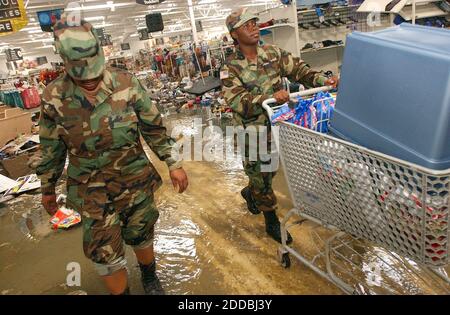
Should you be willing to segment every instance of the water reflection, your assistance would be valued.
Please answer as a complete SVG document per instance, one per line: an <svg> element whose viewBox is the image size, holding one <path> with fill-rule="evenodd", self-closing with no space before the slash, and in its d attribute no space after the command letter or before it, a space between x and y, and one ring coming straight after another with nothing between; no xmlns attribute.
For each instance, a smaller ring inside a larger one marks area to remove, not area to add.
<svg viewBox="0 0 450 315"><path fill-rule="evenodd" d="M450 294L450 286L447 284L429 269L419 265L409 259L400 256L383 248L375 246L363 240L355 240L346 235L344 240L339 240L340 247L332 251L332 258L333 264L339 272L339 276L354 287L359 289L360 293L369 294L409 294L413 295L422 294Z"/></svg>

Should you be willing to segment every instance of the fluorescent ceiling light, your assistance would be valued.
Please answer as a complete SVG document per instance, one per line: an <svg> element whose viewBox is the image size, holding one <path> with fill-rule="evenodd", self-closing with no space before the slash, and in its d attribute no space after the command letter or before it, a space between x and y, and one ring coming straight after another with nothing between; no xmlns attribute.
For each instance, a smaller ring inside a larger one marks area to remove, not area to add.
<svg viewBox="0 0 450 315"><path fill-rule="evenodd" d="M242 7L256 7L263 6L274 3L271 1L267 2L254 3L246 4L242 5Z"/></svg>
<svg viewBox="0 0 450 315"><path fill-rule="evenodd" d="M111 23L101 23L103 24L98 24L92 26L95 28L101 28L115 26L115 24Z"/></svg>
<svg viewBox="0 0 450 315"><path fill-rule="evenodd" d="M28 27L21 29L20 32L24 31L37 30L41 30L41 28L39 27Z"/></svg>
<svg viewBox="0 0 450 315"><path fill-rule="evenodd" d="M111 7L111 5L106 4L102 5L93 5L87 6L82 4L81 7L69 8L65 9L66 12L75 11L79 11L77 10L84 11L93 10L110 9ZM130 6L133 5L133 6L137 3L135 2L131 2L129 3L122 3L114 4L113 7L117 8L122 7Z"/></svg>
<svg viewBox="0 0 450 315"><path fill-rule="evenodd" d="M162 35L174 33L184 32L186 31L190 31L193 29L189 28L185 28L185 29L176 30L176 31L163 32L163 34Z"/></svg>
<svg viewBox="0 0 450 315"><path fill-rule="evenodd" d="M105 3L111 7L111 11L114 12L115 10L115 6L113 1L108 1Z"/></svg>
<svg viewBox="0 0 450 315"><path fill-rule="evenodd" d="M92 17L87 17L83 19L87 21L89 22L92 21L104 20L106 18L103 16L96 16Z"/></svg>
<svg viewBox="0 0 450 315"><path fill-rule="evenodd" d="M218 1L216 0L201 0L196 4L198 5L213 4L218 3Z"/></svg>
<svg viewBox="0 0 450 315"><path fill-rule="evenodd" d="M19 45L28 44L34 44L38 42L49 42L54 40L52 39L46 38L48 39L36 39L25 41L17 42L15 43Z"/></svg>
<svg viewBox="0 0 450 315"><path fill-rule="evenodd" d="M161 13L163 16L170 15L178 14L187 13L184 11L178 11L174 12L167 12Z"/></svg>
<svg viewBox="0 0 450 315"><path fill-rule="evenodd" d="M204 17L196 18L196 20L209 21L219 20L223 20L226 19L226 16L210 16L208 17Z"/></svg>

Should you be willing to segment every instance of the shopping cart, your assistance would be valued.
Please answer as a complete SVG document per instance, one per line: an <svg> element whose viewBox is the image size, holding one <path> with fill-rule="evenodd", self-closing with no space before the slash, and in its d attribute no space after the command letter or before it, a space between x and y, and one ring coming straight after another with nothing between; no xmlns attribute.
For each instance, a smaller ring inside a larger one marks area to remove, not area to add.
<svg viewBox="0 0 450 315"><path fill-rule="evenodd" d="M438 171L424 168L317 131L308 129L286 122L277 122L273 129L275 141L285 173L294 206L281 221L282 243L278 253L281 264L287 269L290 265L290 254L320 275L336 285L348 294L367 293L367 289L359 289L349 283L353 276L351 272L342 277L337 274L344 274L330 258L339 255L341 260L354 266L356 264L338 253L344 247L354 255L359 255L353 246L354 240L368 241L387 250L399 259L404 259L412 264L419 264L430 274L443 280L446 286L450 284L450 280L444 268L449 264L450 236L449 220L450 198L450 170ZM333 231L332 235L323 242L325 249L311 259L306 257L286 244L286 232L289 227L286 222L294 216L300 216L304 221L308 220ZM330 87L323 87L291 94L291 97L307 97L319 92L329 91ZM279 107L270 107L276 100L270 99L264 102L263 106L270 118ZM323 261L322 266L316 265L319 258Z"/></svg>

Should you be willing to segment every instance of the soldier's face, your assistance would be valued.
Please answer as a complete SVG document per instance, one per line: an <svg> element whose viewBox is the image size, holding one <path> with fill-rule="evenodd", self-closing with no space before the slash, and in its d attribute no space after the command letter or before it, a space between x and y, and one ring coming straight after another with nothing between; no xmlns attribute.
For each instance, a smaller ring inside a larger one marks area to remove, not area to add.
<svg viewBox="0 0 450 315"><path fill-rule="evenodd" d="M257 45L260 39L260 33L258 25L256 20L251 20L246 23L237 29L233 32L233 36L240 44L249 45Z"/></svg>

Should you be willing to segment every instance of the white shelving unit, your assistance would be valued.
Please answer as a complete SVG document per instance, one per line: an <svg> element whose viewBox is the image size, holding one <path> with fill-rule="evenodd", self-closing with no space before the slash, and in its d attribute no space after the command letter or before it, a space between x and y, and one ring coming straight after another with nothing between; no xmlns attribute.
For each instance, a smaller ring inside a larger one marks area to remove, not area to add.
<svg viewBox="0 0 450 315"><path fill-rule="evenodd" d="M291 5L275 7L258 13L260 24L271 20L279 20L288 19L287 23L278 24L260 29L271 32L262 36L263 41L268 44L273 44L303 59L315 69L338 73L342 62L347 35L354 31L355 24L356 30L366 32L381 30L394 25L395 14L400 14L406 21L416 19L441 16L446 17L450 15L435 5L439 0L402 0L388 12L384 11L386 6L393 0L366 0L360 5L344 7L333 7L333 12L343 15L345 10L353 12L358 18L356 23L349 22L345 24L324 26L316 27L306 23L308 30L298 27L306 13L315 14L315 10L297 10L297 1L293 0ZM301 49L308 43L320 42L325 40L342 41L343 44L314 49ZM379 11L381 18L380 23L375 25L366 22L367 16ZM313 18L319 25L319 17Z"/></svg>
<svg viewBox="0 0 450 315"><path fill-rule="evenodd" d="M278 24L271 26L262 28L259 30L267 30L279 28L286 27L290 27L295 28L295 25L291 23L280 23L282 24Z"/></svg>
<svg viewBox="0 0 450 315"><path fill-rule="evenodd" d="M272 20L288 20L288 23L282 23L260 29L270 31L270 33L261 37L263 41L268 44L272 44L291 53L296 56L300 57L300 45L298 25L297 9L296 0L294 0L291 5L282 5L278 7L262 11L256 14L260 19L259 23L263 23Z"/></svg>
<svg viewBox="0 0 450 315"><path fill-rule="evenodd" d="M345 47L345 45L334 45L326 47L325 47L314 49L315 48L310 49L306 49L301 51L302 54L312 53L325 50L335 49L341 47Z"/></svg>
<svg viewBox="0 0 450 315"><path fill-rule="evenodd" d="M358 12L372 12L376 10L376 12L393 15L398 14L407 21L412 21L414 25L416 19L428 18L435 17L450 17L450 13L443 10L436 6L436 2L440 2L443 0L402 0L395 6L389 11L385 11L386 5L391 1L385 0L365 0L358 10Z"/></svg>
<svg viewBox="0 0 450 315"><path fill-rule="evenodd" d="M363 4L354 6L346 7L350 10L356 11L355 14L359 23L355 23L357 27L356 31L370 32L384 29L395 25L394 22L395 15L398 14L406 20L415 22L416 19L435 17L450 17L449 13L442 10L436 4L439 0L402 0L388 12L384 11L387 4L393 0L366 0ZM315 49L309 49L301 50L301 57L314 68L324 70L330 70L337 74L342 63L347 34L353 33L352 22L350 25L332 26L327 27L321 26L318 28L309 26L309 31L299 27L300 44L302 48L307 43L319 42L325 40L342 41L344 45L337 45ZM375 12L380 13L380 24L366 23L366 19L374 15ZM298 19L301 24L304 17L308 15L308 11L312 15L315 10L301 10ZM304 24L308 26L308 18ZM333 9L339 11L339 7ZM379 8L378 12L374 8ZM318 24L318 16L316 20Z"/></svg>
<svg viewBox="0 0 450 315"><path fill-rule="evenodd" d="M415 17L417 19L435 17L447 16L449 13L444 11L432 3L428 3L424 5L420 5L416 2ZM403 8L399 13L405 20L409 21L413 20L413 7L412 5L408 5Z"/></svg>
<svg viewBox="0 0 450 315"><path fill-rule="evenodd" d="M340 64L343 56L344 45L336 45L315 49L302 50L305 44L327 39L335 41L345 41L345 37L349 32L346 25L318 29L312 28L308 30L299 29L299 14L296 0L294 0L291 5L274 8L263 11L257 14L260 19L260 24L272 20L280 20L287 19L288 23L282 23L267 27L261 28L262 31L270 31L270 33L262 36L263 41L268 44L273 44L303 59L316 69L326 71L330 70L338 74ZM311 12L315 14L315 10L303 10L299 12Z"/></svg>
<svg viewBox="0 0 450 315"><path fill-rule="evenodd" d="M372 27L368 27L365 22L366 16L357 13L356 11L359 5L349 5L351 6L333 7L331 13L324 13L325 20L325 24L320 24L319 19L314 9L302 10L298 10L298 21L304 27L299 27L299 36L301 45L301 49L308 43L321 42L325 40L337 41L342 41L343 44L334 45L321 48L314 48L301 50L301 57L315 69L327 71L329 70L338 75L343 58L346 38L355 28L359 31L372 31L384 28L390 26L390 21L385 18L380 25ZM312 22L316 26L311 25ZM306 27L310 29L303 29Z"/></svg>

